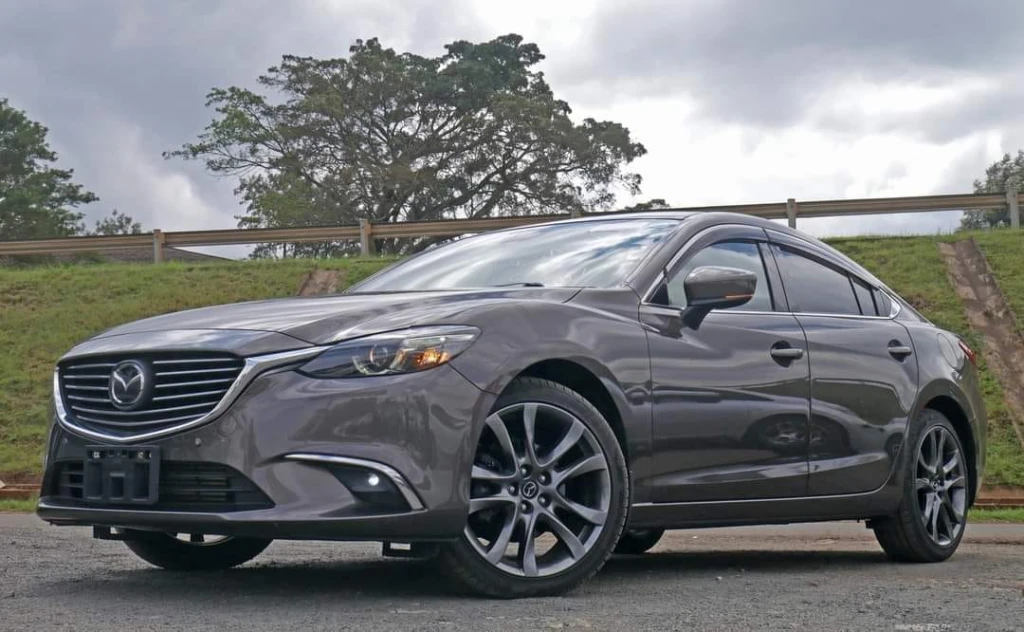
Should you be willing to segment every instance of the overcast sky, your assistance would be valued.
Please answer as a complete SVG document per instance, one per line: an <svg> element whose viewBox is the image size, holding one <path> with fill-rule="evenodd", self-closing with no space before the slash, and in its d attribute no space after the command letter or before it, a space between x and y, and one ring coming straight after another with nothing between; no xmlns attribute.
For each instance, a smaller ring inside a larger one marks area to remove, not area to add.
<svg viewBox="0 0 1024 632"><path fill-rule="evenodd" d="M146 229L232 228L241 209L232 193L233 181L209 177L198 163L163 160L161 153L193 138L211 118L203 99L212 86L247 85L283 55L343 56L355 38L379 37L385 46L434 56L452 39L484 40L513 31L538 44L547 57L542 66L557 96L570 102L575 115L612 119L625 124L650 153L632 166L644 176L643 198L662 197L679 206L832 198L964 193L1002 153L1024 147L1024 1L883 0L513 0L290 0L0 0L0 95L47 126L62 166L74 168L77 180L102 198L86 210L91 220L116 208L139 219ZM799 226L816 234L936 232L958 226L958 213L809 220Z"/></svg>

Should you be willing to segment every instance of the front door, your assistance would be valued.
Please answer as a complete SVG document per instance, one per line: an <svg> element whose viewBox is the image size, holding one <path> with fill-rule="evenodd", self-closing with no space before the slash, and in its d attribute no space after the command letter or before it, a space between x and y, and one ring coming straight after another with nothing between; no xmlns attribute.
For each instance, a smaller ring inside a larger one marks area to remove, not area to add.
<svg viewBox="0 0 1024 632"><path fill-rule="evenodd" d="M774 267L765 265L764 256L768 255L764 231L749 227L729 226L709 229L687 244L663 283L641 309L641 318L648 327L652 377L654 456L651 483L654 502L673 502L790 497L805 495L807 487L807 439L809 412L809 368L804 335L795 317L786 311L778 279ZM752 271L758 276L755 296L746 305L711 312L695 330L682 323L680 311L686 305L682 279L694 268L707 265L734 267Z"/></svg>

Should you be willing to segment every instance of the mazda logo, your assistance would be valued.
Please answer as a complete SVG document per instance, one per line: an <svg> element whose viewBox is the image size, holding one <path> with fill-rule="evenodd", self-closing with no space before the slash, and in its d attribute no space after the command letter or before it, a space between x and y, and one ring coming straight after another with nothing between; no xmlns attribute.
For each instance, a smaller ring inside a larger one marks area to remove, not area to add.
<svg viewBox="0 0 1024 632"><path fill-rule="evenodd" d="M522 485L521 492L523 496L528 499L532 499L537 495L539 491L539 487L537 483L531 480L526 482Z"/></svg>
<svg viewBox="0 0 1024 632"><path fill-rule="evenodd" d="M147 367L139 361L128 360L119 363L112 371L109 381L109 395L114 406L122 410L131 410L140 406L143 402L150 386Z"/></svg>

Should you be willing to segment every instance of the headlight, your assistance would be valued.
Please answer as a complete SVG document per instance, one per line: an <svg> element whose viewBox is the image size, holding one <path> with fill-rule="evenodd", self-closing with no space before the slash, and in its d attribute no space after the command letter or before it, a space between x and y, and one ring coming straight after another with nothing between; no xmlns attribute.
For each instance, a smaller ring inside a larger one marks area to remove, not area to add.
<svg viewBox="0 0 1024 632"><path fill-rule="evenodd" d="M413 328L369 336L342 342L330 348L298 369L300 373L317 378L338 378L389 375L422 371L444 364L468 348L480 333L478 328L466 326L434 326Z"/></svg>

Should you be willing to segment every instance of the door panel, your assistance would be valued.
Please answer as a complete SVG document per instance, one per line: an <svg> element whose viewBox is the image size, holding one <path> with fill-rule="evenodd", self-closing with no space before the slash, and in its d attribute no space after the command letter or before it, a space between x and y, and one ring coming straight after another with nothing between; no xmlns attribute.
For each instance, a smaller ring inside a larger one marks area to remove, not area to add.
<svg viewBox="0 0 1024 632"><path fill-rule="evenodd" d="M873 490L885 483L894 466L896 454L904 434L917 389L917 365L914 355L890 354L890 344L909 346L912 342L905 328L897 321L875 318L846 318L797 314L806 335L811 367L811 426L809 452L810 467L809 494L814 495L853 493Z"/></svg>
<svg viewBox="0 0 1024 632"><path fill-rule="evenodd" d="M652 481L654 502L671 502L804 496L807 488L807 436L809 409L809 372L807 354L800 358L772 357L772 345L797 349L805 348L805 339L797 320L789 313L712 311L695 331L683 325L678 309L645 305L641 309L641 319L648 325L652 375L654 460Z"/></svg>

